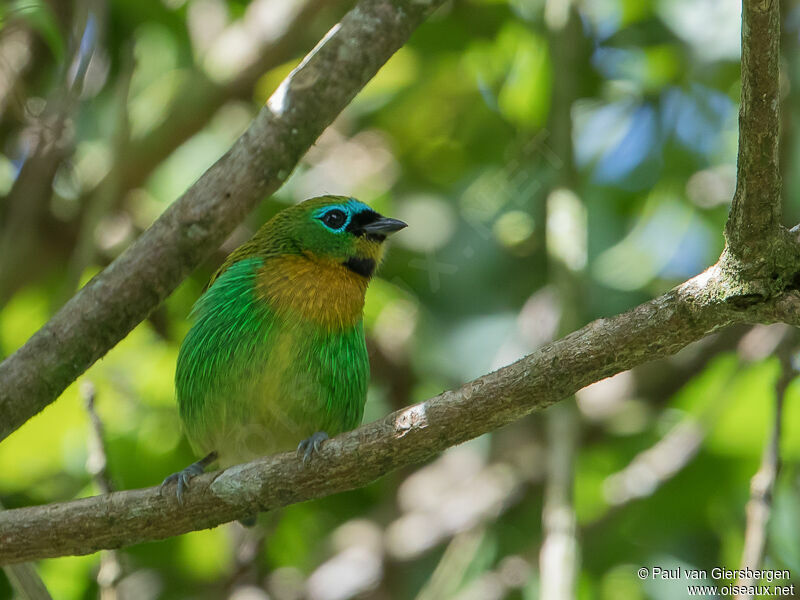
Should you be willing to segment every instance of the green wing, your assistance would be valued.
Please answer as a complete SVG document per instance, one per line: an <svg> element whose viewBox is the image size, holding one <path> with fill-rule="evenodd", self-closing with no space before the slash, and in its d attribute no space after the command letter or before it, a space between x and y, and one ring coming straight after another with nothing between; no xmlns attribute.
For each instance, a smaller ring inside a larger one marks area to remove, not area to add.
<svg viewBox="0 0 800 600"><path fill-rule="evenodd" d="M362 323L339 332L324 331L314 324L279 318L256 292L256 275L263 259L249 258L230 264L198 301L192 313L195 323L185 339L179 354L176 375L177 399L188 437L200 451L218 450L240 460L292 447L316 431L327 431L331 436L356 426L361 422L368 383L369 368Z"/></svg>
<svg viewBox="0 0 800 600"><path fill-rule="evenodd" d="M268 307L255 296L255 280L257 268L263 263L260 259L250 258L231 265L213 283L195 305L191 316L196 321L181 345L176 371L176 390L180 413L190 435L194 429L203 429L216 425L205 421L213 418L219 407L208 405L212 403L226 402L226 412L236 411L237 398L235 393L240 384L253 376L252 371L265 361L269 350L269 339L275 320Z"/></svg>

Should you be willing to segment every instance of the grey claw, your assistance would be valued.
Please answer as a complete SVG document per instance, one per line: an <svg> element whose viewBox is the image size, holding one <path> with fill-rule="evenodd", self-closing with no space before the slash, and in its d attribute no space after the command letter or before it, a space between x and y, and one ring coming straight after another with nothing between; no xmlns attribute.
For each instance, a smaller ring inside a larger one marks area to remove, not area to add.
<svg viewBox="0 0 800 600"><path fill-rule="evenodd" d="M163 480L159 487L159 496L163 496L163 491L166 486L173 482L177 481L179 473L173 473L167 477Z"/></svg>
<svg viewBox="0 0 800 600"><path fill-rule="evenodd" d="M190 480L197 475L204 473L205 467L212 463L217 457L216 452L212 452L201 460L193 463L181 471L172 474L163 480L159 488L159 495L163 497L163 491L164 487L171 483L176 482L177 484L176 494L179 504L184 505L184 492L188 489Z"/></svg>
<svg viewBox="0 0 800 600"><path fill-rule="evenodd" d="M323 442L329 439L329 437L327 433L321 431L316 433L299 443L297 450L298 457L302 454L302 460L304 464L308 464L314 453L319 453Z"/></svg>

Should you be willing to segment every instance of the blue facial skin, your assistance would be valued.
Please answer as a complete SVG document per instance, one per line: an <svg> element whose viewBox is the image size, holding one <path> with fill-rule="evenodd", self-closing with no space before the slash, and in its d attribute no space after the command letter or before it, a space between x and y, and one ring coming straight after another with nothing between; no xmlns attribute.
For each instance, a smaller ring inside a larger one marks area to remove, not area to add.
<svg viewBox="0 0 800 600"><path fill-rule="evenodd" d="M371 208L359 201L351 198L348 202L341 204L324 207L313 214L314 218L318 219L326 228L333 232L338 233L345 232L352 219L353 215L365 212L372 212ZM340 225L340 218L337 213L343 214L345 218Z"/></svg>

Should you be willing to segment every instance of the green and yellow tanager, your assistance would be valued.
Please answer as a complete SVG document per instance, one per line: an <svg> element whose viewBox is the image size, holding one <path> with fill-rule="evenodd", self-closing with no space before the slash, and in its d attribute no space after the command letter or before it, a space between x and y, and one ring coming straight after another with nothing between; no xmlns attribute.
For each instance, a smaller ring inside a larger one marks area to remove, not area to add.
<svg viewBox="0 0 800 600"><path fill-rule="evenodd" d="M274 216L248 241L228 256L193 309L194 323L181 346L176 369L177 402L184 427L191 444L204 458L167 478L162 486L176 480L178 498L182 501L189 479L217 460L222 468L260 456L296 448L306 462L328 437L357 427L362 419L369 377L369 367L362 316L366 289L383 256L386 236L407 226L404 222L382 216L360 201L348 197L323 196L286 208Z"/></svg>

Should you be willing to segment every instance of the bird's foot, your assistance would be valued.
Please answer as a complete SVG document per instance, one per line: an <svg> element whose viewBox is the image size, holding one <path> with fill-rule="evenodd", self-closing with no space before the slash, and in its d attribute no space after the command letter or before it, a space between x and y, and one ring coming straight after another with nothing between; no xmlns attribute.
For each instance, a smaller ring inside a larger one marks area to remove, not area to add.
<svg viewBox="0 0 800 600"><path fill-rule="evenodd" d="M172 474L165 478L161 484L159 490L159 494L163 495L164 487L176 481L177 485L176 495L179 503L183 505L184 492L188 489L190 480L194 477L203 473L206 467L215 461L218 456L216 451L210 453L202 459L192 464L180 471Z"/></svg>
<svg viewBox="0 0 800 600"><path fill-rule="evenodd" d="M314 454L319 452L323 442L329 439L328 434L323 431L320 431L313 434L308 438L300 442L297 449L298 456L302 454L304 464L308 463Z"/></svg>

